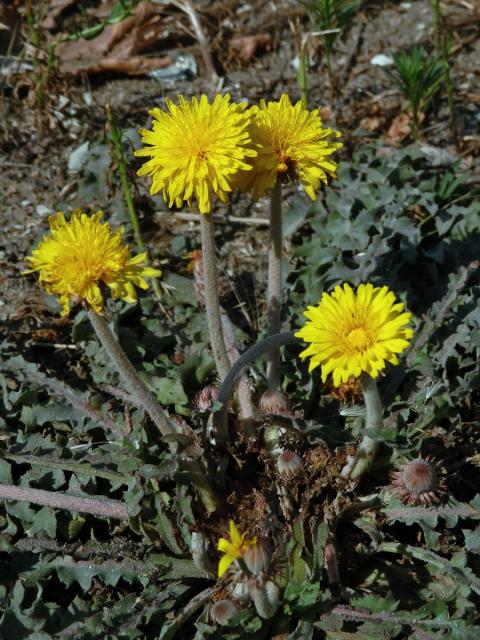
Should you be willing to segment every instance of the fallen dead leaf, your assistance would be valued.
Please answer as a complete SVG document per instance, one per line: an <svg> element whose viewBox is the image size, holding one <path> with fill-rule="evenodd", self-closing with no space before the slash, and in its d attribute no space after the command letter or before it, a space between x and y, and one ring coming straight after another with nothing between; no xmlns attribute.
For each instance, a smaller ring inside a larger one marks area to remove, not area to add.
<svg viewBox="0 0 480 640"><path fill-rule="evenodd" d="M247 64L256 57L258 53L268 50L270 50L272 42L271 36L268 34L256 34L258 35L244 36L236 36L229 41L228 56L229 60L234 61L238 61L242 64Z"/></svg>
<svg viewBox="0 0 480 640"><path fill-rule="evenodd" d="M411 131L410 122L411 119L409 115L405 113L402 113L395 117L391 124L385 137L386 142L394 144L401 142L409 135Z"/></svg>
<svg viewBox="0 0 480 640"><path fill-rule="evenodd" d="M139 75L154 69L165 67L172 63L172 59L168 56L157 58L148 58L139 54L157 40L164 27L163 19L155 7L148 1L142 1L136 6L133 14L120 22L108 26L95 38L90 40L82 39L62 44L56 49L62 71L76 74L84 72L89 73L96 73L110 71L125 73L131 75Z"/></svg>
<svg viewBox="0 0 480 640"><path fill-rule="evenodd" d="M359 125L364 129L371 132L378 130L380 128L381 122L380 118L377 116L369 116L362 119Z"/></svg>
<svg viewBox="0 0 480 640"><path fill-rule="evenodd" d="M323 122L326 123L332 121L333 117L333 110L330 105L326 105L320 108L320 116Z"/></svg>

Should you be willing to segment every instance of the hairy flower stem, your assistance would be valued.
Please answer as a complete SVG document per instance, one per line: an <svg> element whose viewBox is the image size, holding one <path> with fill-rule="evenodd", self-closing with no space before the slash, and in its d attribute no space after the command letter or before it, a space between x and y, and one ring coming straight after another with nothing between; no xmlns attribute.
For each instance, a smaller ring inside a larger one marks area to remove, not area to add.
<svg viewBox="0 0 480 640"><path fill-rule="evenodd" d="M290 332L275 334L258 342L251 347L236 360L228 374L225 378L219 390L217 401L222 404L222 408L214 414L213 419L214 425L218 439L225 440L225 434L227 430L227 416L235 385L239 377L245 368L252 364L256 359L275 348L278 349L282 346L287 344L296 343L298 339Z"/></svg>
<svg viewBox="0 0 480 640"><path fill-rule="evenodd" d="M129 360L114 336L105 318L89 309L88 314L93 327L100 342L114 363L127 389L145 410L162 434L167 437L178 433L177 427L163 410L138 375L136 370ZM205 507L210 514L219 507L219 499L211 487L206 477L197 461L191 461L190 466L194 482Z"/></svg>
<svg viewBox="0 0 480 640"><path fill-rule="evenodd" d="M73 512L87 513L96 516L112 518L120 520L127 520L128 518L126 507L123 503L111 500L79 497L59 492L54 492L31 488L5 484L0 484L0 499L27 502L59 509L63 509Z"/></svg>
<svg viewBox="0 0 480 640"><path fill-rule="evenodd" d="M276 183L271 195L270 226L268 270L268 305L267 309L268 321L268 337L277 334L281 331L281 318L282 296L281 286L282 274L282 186L279 178ZM270 351L267 372L268 389L273 390L278 390L280 386L280 355L279 348L275 347Z"/></svg>
<svg viewBox="0 0 480 640"><path fill-rule="evenodd" d="M88 315L92 325L99 340L114 363L125 385L134 398L138 400L155 424L163 436L168 436L177 432L176 427L170 420L141 379L114 336L105 318L92 310L88 310Z"/></svg>
<svg viewBox="0 0 480 640"><path fill-rule="evenodd" d="M218 281L216 269L215 248L213 221L211 214L204 214L200 215L201 229L202 254L205 288L205 303L210 341L216 365L221 381L226 377L230 369L230 362L228 356L223 332L218 292Z"/></svg>
<svg viewBox="0 0 480 640"><path fill-rule="evenodd" d="M377 432L383 428L383 408L375 380L365 373L360 380L364 397L365 409L365 428L370 431ZM352 462L346 465L342 471L342 475L350 478L354 480L359 480L371 464L376 454L380 441L374 440L367 435L364 435L358 447L354 458Z"/></svg>

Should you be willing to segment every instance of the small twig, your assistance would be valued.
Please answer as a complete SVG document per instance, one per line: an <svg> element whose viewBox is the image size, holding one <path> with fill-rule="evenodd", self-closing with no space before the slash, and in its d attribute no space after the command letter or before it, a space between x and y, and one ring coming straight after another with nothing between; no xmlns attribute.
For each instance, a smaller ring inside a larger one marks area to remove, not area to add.
<svg viewBox="0 0 480 640"><path fill-rule="evenodd" d="M124 520L128 519L127 511L125 505L118 501L103 499L78 497L59 492L53 492L27 487L21 487L13 485L4 484L0 484L0 499L27 502L70 511L86 513L97 516Z"/></svg>
<svg viewBox="0 0 480 640"><path fill-rule="evenodd" d="M176 629L180 628L187 620L211 598L215 591L216 587L209 587L192 598L184 608L177 614L172 622Z"/></svg>
<svg viewBox="0 0 480 640"><path fill-rule="evenodd" d="M248 226L257 226L268 227L270 223L269 219L265 218L248 217L228 216L209 214L213 216L214 224L228 224L233 223L244 224ZM200 222L198 213L196 214L185 212L173 212L169 210L167 211L157 211L157 215L163 216L168 215L180 220L191 221L196 223Z"/></svg>
<svg viewBox="0 0 480 640"><path fill-rule="evenodd" d="M187 14L200 46L206 70L211 82L213 88L218 83L218 75L216 72L211 54L209 41L206 36L197 12L190 0L174 0L174 4Z"/></svg>

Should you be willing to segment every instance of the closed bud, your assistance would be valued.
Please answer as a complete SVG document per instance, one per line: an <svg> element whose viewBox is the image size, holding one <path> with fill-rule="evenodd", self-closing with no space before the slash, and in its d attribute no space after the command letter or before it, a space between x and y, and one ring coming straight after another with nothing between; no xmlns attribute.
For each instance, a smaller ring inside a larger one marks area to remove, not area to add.
<svg viewBox="0 0 480 640"><path fill-rule="evenodd" d="M272 554L272 547L270 542L266 537L258 538L256 543L250 545L243 554L242 558L248 570L254 575L258 575L263 572L266 572L270 566Z"/></svg>
<svg viewBox="0 0 480 640"><path fill-rule="evenodd" d="M204 413L210 411L215 401L217 400L219 391L217 386L211 385L207 385L196 394L194 402L196 408L199 412Z"/></svg>
<svg viewBox="0 0 480 640"><path fill-rule="evenodd" d="M281 453L277 459L277 467L280 474L284 477L288 479L292 478L303 468L304 464L303 458L294 452L289 450L286 450Z"/></svg>
<svg viewBox="0 0 480 640"><path fill-rule="evenodd" d="M218 600L213 606L210 611L210 616L213 622L223 626L227 624L230 619L237 613L239 609L237 605L230 600L223 599L225 600Z"/></svg>
<svg viewBox="0 0 480 640"><path fill-rule="evenodd" d="M291 415L290 401L287 395L281 391L277 390L267 390L262 395L260 401L260 408L263 413L267 415L273 414L274 415Z"/></svg>
<svg viewBox="0 0 480 640"><path fill-rule="evenodd" d="M269 581L262 587L254 586L252 590L252 598L257 612L261 618L267 619L272 618L278 608L280 591L277 585L273 581Z"/></svg>

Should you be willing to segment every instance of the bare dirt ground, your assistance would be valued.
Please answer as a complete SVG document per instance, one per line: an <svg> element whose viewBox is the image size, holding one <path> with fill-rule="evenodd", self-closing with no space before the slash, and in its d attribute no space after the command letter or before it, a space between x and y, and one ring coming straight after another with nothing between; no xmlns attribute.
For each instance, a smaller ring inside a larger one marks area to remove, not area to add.
<svg viewBox="0 0 480 640"><path fill-rule="evenodd" d="M111 103L120 126L132 131L148 122L147 109L164 102L165 97L182 93L188 96L211 90L211 83L206 77L199 48L192 36L184 37L180 45L167 38L151 45L147 55L194 54L199 67L198 76L192 79L167 82L150 78L108 74L74 77L67 74L53 77L48 87L46 115L40 117L32 96L31 74L4 75L1 103L0 160L1 227L0 244L0 320L6 324L45 307L45 299L31 278L22 276L24 258L47 229L49 214L63 208L102 206L113 212L109 197L121 198L114 165L108 171L103 196L87 191L90 198L84 196L87 175L69 170L73 152L86 142L101 141L104 135L106 103ZM309 96L311 105L323 106L326 122L341 129L346 143L342 155L347 159L353 148L369 140L388 137L389 127L402 110L402 99L381 67L370 62L376 54L389 55L418 43L431 48L432 28L431 3L426 0L409 2L365 2L350 32L337 42L334 60L340 91L334 102L330 101L329 84L319 53L312 52L309 73ZM294 63L297 53L292 23L308 28L302 7L296 3L283 1L272 3L254 1L248 6L236 2L207 4L203 15L220 79L217 88L250 101L275 98L286 92L295 100L299 95ZM450 2L446 13L447 23L454 36L452 65L459 132L458 149L454 144L448 123L448 110L444 95L431 106L424 126L423 142L462 160L471 173L471 181L479 180L480 102L478 83L480 72L479 3ZM138 207L143 220L145 236L157 258L168 258L168 246L173 233L195 232L195 224L168 215L162 201L157 199L157 213L144 206L145 182L138 181ZM231 256L249 257L256 273L255 258L266 238L266 226L224 225L219 228L227 233L221 250L227 265L235 269ZM269 45L242 62L242 51L228 46L238 36L265 36ZM237 216L265 217L264 204L252 207L242 203L234 210ZM69 13L59 27L68 26ZM5 55L8 39L3 37L2 43ZM409 142L398 139L394 144Z"/></svg>

